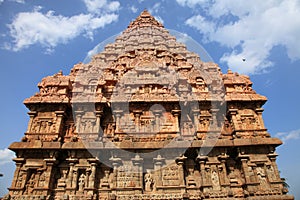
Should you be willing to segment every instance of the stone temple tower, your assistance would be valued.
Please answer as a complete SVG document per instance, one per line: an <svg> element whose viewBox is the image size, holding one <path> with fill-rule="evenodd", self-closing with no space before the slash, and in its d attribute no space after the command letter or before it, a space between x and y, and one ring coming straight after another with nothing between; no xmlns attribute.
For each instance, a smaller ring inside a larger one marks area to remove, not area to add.
<svg viewBox="0 0 300 200"><path fill-rule="evenodd" d="M211 199L292 200L293 196L287 194L287 190L277 168L275 148L282 143L279 139L271 137L264 125L262 115L262 106L268 100L254 91L249 77L229 71L224 75L216 63L203 62L197 54L191 52L146 11L143 11L113 43L106 45L103 51L93 56L92 60L87 64L79 63L72 68L70 74L64 76L61 71L52 76L45 77L38 85L40 91L23 102L28 108L29 119L28 128L20 142L13 142L9 148L16 153L16 168L13 180L6 199L50 200L54 199L75 200L114 199L118 200L135 199L177 200L182 199Z"/></svg>

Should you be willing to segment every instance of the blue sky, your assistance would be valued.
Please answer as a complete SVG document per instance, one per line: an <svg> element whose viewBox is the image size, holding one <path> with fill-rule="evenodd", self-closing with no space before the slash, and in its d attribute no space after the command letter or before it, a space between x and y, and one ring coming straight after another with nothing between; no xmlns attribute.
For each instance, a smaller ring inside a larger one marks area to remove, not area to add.
<svg viewBox="0 0 300 200"><path fill-rule="evenodd" d="M6 149L13 141L20 141L26 129L28 121L27 110L22 102L26 98L32 96L37 90L37 84L43 77L57 73L60 69L67 75L73 65L84 60L90 50L98 44L111 36L119 33L125 29L131 21L137 17L142 10L147 9L168 28L187 34L202 45L215 62L219 64L224 74L229 67L233 71L249 75L254 84L253 88L259 93L268 97L263 117L267 128L272 136L281 138L285 143L276 149L279 156L277 161L282 177L286 178L288 183L291 187L290 192L299 198L300 176L300 151L298 147L300 143L300 106L299 102L300 72L300 0L272 0L264 1L226 0L222 1L194 0L153 1L147 0L108 1L104 0L68 0L62 1L54 0L48 1L0 0L0 45L1 71L0 76L1 98L0 103L1 117L0 132L1 136L0 145L0 172L4 174L0 179L0 197L7 192L6 188L10 185L14 169L14 164L11 160L15 154Z"/></svg>

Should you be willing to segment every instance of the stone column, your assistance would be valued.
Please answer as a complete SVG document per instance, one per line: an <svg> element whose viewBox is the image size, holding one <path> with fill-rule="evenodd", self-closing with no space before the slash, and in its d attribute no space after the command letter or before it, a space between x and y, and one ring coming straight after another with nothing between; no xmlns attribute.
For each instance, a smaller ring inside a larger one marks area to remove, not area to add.
<svg viewBox="0 0 300 200"><path fill-rule="evenodd" d="M76 132L79 133L81 132L81 119L83 115L84 111L75 111L76 121Z"/></svg>
<svg viewBox="0 0 300 200"><path fill-rule="evenodd" d="M101 121L101 117L103 113L102 111L95 111L96 119L96 123L95 130L94 128L95 133L99 134L100 132Z"/></svg>
<svg viewBox="0 0 300 200"><path fill-rule="evenodd" d="M141 158L138 154L133 158L131 159L133 163L134 166L137 166L138 170L137 172L132 172L134 173L138 173L138 183L137 187L142 187L143 185L143 164L142 166L143 162L143 158Z"/></svg>
<svg viewBox="0 0 300 200"><path fill-rule="evenodd" d="M121 110L115 110L114 113L116 117L116 127L115 132L119 132L120 130L119 131L120 125L120 120L121 114L124 112Z"/></svg>
<svg viewBox="0 0 300 200"><path fill-rule="evenodd" d="M208 159L208 158L209 157L205 156L198 155L197 159L196 159L198 162L200 167L201 181L200 185L202 186L206 186L207 184L206 175L205 168L205 164Z"/></svg>
<svg viewBox="0 0 300 200"><path fill-rule="evenodd" d="M238 111L238 109L229 109L229 112L231 116L233 124L233 129L235 130L239 130L239 124L236 116Z"/></svg>
<svg viewBox="0 0 300 200"><path fill-rule="evenodd" d="M33 122L34 119L37 114L37 112L35 111L32 111L28 112L28 114L30 117L28 125L27 132L28 133L32 132L32 128Z"/></svg>
<svg viewBox="0 0 300 200"><path fill-rule="evenodd" d="M173 109L175 110L172 110L172 114L173 114L175 118L175 122L174 127L175 125L175 130L173 130L177 133L181 132L180 131L179 122L179 116L181 111L177 109Z"/></svg>
<svg viewBox="0 0 300 200"><path fill-rule="evenodd" d="M62 121L63 121L64 113L66 112L62 111L55 111L56 117L57 117L56 124L56 133L59 135L61 132L61 130L63 126Z"/></svg>
<svg viewBox="0 0 300 200"><path fill-rule="evenodd" d="M135 118L136 132L140 132L140 117L142 113L142 111L140 110L135 110L133 111L134 113Z"/></svg>
<svg viewBox="0 0 300 200"><path fill-rule="evenodd" d="M220 174L221 176L220 181L221 185L228 185L228 186L230 185L230 181L227 175L226 164L225 164L227 159L228 159L229 156L225 154L223 155L218 156L219 161L220 159L221 165L221 169Z"/></svg>
<svg viewBox="0 0 300 200"><path fill-rule="evenodd" d="M160 130L160 116L162 111L160 110L153 110L153 112L155 116L155 132L157 132L157 134Z"/></svg>
<svg viewBox="0 0 300 200"><path fill-rule="evenodd" d="M184 155L180 155L182 156L176 158L176 163L178 164L179 170L179 174L180 186L183 186L184 188L185 184L184 169L184 163L187 158L187 157L184 156Z"/></svg>
<svg viewBox="0 0 300 200"><path fill-rule="evenodd" d="M51 191L53 189L54 181L55 181L54 178L55 178L54 173L54 165L55 165L57 161L55 157L50 157L52 158L48 158L44 159L44 160L46 164L46 169L44 173L46 173L45 183L44 187L48 189L48 191Z"/></svg>
<svg viewBox="0 0 300 200"><path fill-rule="evenodd" d="M69 171L68 175L67 188L72 188L76 187L76 180L77 182L76 178L74 181L74 166L76 162L77 164L78 160L77 158L67 158L66 160L68 161L69 165Z"/></svg>
<svg viewBox="0 0 300 200"><path fill-rule="evenodd" d="M153 158L154 162L154 168L156 176L155 177L155 185L158 186L162 186L162 169L161 169L165 160L165 158L162 158L161 155L159 155L155 158Z"/></svg>
<svg viewBox="0 0 300 200"><path fill-rule="evenodd" d="M23 177L21 178L22 182L21 184L18 184L18 180L20 176L23 176L21 171L21 167L22 167L25 161L25 159L23 158L14 158L13 161L15 162L16 166L16 168L14 176L12 182L12 187L16 187L21 188L17 186L20 185L21 187L25 184L24 183Z"/></svg>
<svg viewBox="0 0 300 200"><path fill-rule="evenodd" d="M95 186L95 184L96 170L98 160L94 158L89 158L91 159L88 159L89 164L90 162L91 167L90 176L88 178L88 188L94 188Z"/></svg>
<svg viewBox="0 0 300 200"><path fill-rule="evenodd" d="M212 120L210 124L210 131L216 132L214 131L219 131L218 128L219 130L218 126L219 127L218 125L217 112L220 110L216 109L211 109L212 119Z"/></svg>
<svg viewBox="0 0 300 200"><path fill-rule="evenodd" d="M195 131L197 133L199 129L199 118L200 110L196 109L197 110L193 110L194 121Z"/></svg>
<svg viewBox="0 0 300 200"><path fill-rule="evenodd" d="M276 157L279 155L275 153L271 153L269 154L268 155L268 156L271 162L271 166L273 167L276 179L279 181L281 181L279 172L276 162Z"/></svg>
<svg viewBox="0 0 300 200"><path fill-rule="evenodd" d="M113 187L111 188L116 189L117 187L117 183L118 171L118 167L121 163L122 161L121 159L113 156L114 157L112 157L109 159L112 164L113 168Z"/></svg>
<svg viewBox="0 0 300 200"><path fill-rule="evenodd" d="M265 129L264 122L262 116L262 114L264 110L263 108L258 108L254 111L257 113L259 125L260 127L258 128L262 129Z"/></svg>

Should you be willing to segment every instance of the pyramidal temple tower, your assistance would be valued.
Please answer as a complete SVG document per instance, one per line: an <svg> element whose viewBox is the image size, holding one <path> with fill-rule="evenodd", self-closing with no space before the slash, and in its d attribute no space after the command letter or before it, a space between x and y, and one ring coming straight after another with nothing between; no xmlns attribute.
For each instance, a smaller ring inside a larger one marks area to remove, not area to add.
<svg viewBox="0 0 300 200"><path fill-rule="evenodd" d="M165 29L163 25L147 12L143 11L113 43L106 45L103 51L93 56L92 60L87 64L79 63L72 68L69 75L63 75L61 71L52 76L46 77L38 84L39 92L23 102L28 109L29 119L28 128L20 142L13 142L9 148L16 153L15 163L16 169L9 193L4 199L41 200L82 200L105 199L109 200L144 199L168 200L191 199L195 200L206 199L292 200L293 196L287 194L287 190L277 168L275 148L282 143L279 139L271 137L264 125L262 114L262 106L268 100L254 91L249 77L229 71L223 75L217 64L210 62L203 62L198 55L190 51Z"/></svg>

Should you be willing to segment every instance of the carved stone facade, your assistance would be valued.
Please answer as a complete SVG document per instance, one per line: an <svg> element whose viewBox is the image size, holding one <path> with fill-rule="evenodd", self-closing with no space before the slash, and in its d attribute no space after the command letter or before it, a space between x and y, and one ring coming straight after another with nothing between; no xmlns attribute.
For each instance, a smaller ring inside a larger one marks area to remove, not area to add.
<svg viewBox="0 0 300 200"><path fill-rule="evenodd" d="M90 63L84 64L80 63L74 66L68 76L60 73L44 78L38 86L40 91L23 102L30 109L28 128L22 141L11 144L10 149L16 152L16 171L6 199L68 199L72 200L87 199L216 199L294 199L287 192L277 168L275 148L282 143L278 138L271 138L264 125L262 115L262 107L267 99L254 91L249 77L231 72L223 75L216 63L203 63L197 54L190 52L157 21L145 10L112 44L108 44L102 52L95 55Z"/></svg>

